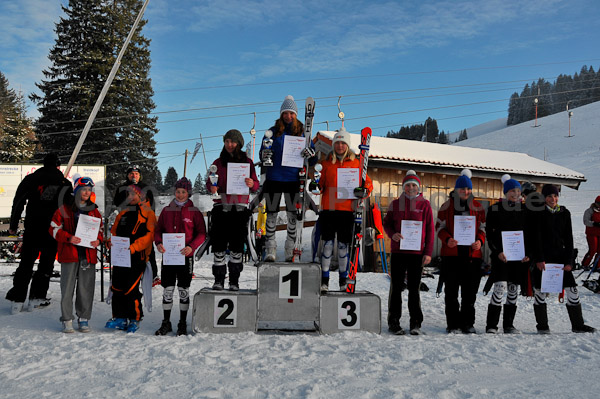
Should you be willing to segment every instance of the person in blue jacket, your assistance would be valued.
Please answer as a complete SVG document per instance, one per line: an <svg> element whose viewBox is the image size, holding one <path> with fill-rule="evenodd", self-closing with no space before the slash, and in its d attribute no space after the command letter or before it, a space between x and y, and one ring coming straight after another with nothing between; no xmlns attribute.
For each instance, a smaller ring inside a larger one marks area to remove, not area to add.
<svg viewBox="0 0 600 399"><path fill-rule="evenodd" d="M304 136L304 124L297 119L298 109L293 97L288 94L282 104L280 110L280 118L276 120L275 125L269 129L273 134L272 138L273 142L271 148L265 148L264 141L260 151L261 161L271 158L273 166L266 167L266 177L263 183L261 194L266 201L267 219L266 223L265 262L274 262L276 258L276 245L275 236L277 217L282 194L284 196L287 215L287 235L285 243L285 260L290 261L293 256L293 252L296 236L296 222L297 218L296 205L299 200L299 194L300 180L299 176L300 168L282 165L285 139L286 136ZM302 151L302 156L310 158L315 157L315 152L312 146Z"/></svg>

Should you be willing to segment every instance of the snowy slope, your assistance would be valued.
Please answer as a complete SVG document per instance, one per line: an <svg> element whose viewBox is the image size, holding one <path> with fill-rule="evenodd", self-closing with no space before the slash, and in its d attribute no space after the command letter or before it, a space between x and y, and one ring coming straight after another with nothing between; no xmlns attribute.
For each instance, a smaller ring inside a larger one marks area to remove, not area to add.
<svg viewBox="0 0 600 399"><path fill-rule="evenodd" d="M600 159L600 101L573 110L573 115L571 119L571 137L569 137L569 116L564 112L538 119L538 127L534 127L535 121L527 122L463 141L454 145L500 150L524 152L532 156L571 169L584 174L588 181L581 184L578 190L563 188L559 203L566 206L571 212L576 247L580 249L580 258L587 249L582 219L583 213L600 193L600 174L598 170Z"/></svg>
<svg viewBox="0 0 600 399"><path fill-rule="evenodd" d="M446 335L443 298L435 298L436 280L424 279L431 291L422 293L425 336L395 336L387 333L386 325L389 279L382 274L362 273L358 274L358 288L374 292L381 297L382 334L351 332L335 335L254 333L226 334L199 334L182 337L157 337L153 335L162 318L160 288L153 288L154 312L147 313L139 331L132 335L104 330L103 325L110 316L110 307L99 301L99 278L91 334L61 334L59 320L60 310L57 300L47 309L10 316L9 303L2 298L11 285L10 273L15 270L15 265L0 264L0 398L72 397L157 398L167 397L224 398L434 398L456 399L477 398L596 398L597 391L598 360L600 356L600 334L572 335L565 308L553 295L548 301L551 336L536 335L532 302L520 297L515 324L523 333L517 336L483 334L488 298L479 293L477 304L476 335ZM543 148L547 148L548 160L584 173L589 180L577 191L565 189L561 201L574 213L577 247L585 249L580 221L583 211L600 191L600 178L594 174L599 155L596 135L599 127L600 103L574 110L572 133L576 136L567 140L565 115L561 114L539 120L542 127L517 126L469 140L465 144L496 149L514 149L543 158ZM600 297L582 288L583 313L589 325L600 327ZM191 293L212 285L211 258L206 256L194 266L197 277L192 283ZM241 277L241 288L256 288L256 268L247 263ZM55 299L60 298L59 282L52 280L49 295ZM280 256L285 232L278 232ZM405 306L402 326L408 328L408 315ZM172 321L176 322L176 304ZM303 242L308 243L308 229Z"/></svg>
<svg viewBox="0 0 600 399"><path fill-rule="evenodd" d="M496 131L502 129L506 127L507 118L504 117L467 128L467 137L472 138L476 137ZM459 137L461 131L449 133L449 139L452 144L455 139Z"/></svg>

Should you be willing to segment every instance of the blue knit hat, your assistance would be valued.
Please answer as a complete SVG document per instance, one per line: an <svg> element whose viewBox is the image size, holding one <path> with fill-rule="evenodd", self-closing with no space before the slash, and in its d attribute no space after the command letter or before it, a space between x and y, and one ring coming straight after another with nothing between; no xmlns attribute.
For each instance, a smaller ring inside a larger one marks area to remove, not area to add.
<svg viewBox="0 0 600 399"><path fill-rule="evenodd" d="M521 184L516 180L511 178L510 174L506 174L502 176L501 180L503 184L503 191L505 195L508 191L509 191L515 188L519 188L521 191Z"/></svg>
<svg viewBox="0 0 600 399"><path fill-rule="evenodd" d="M472 189L472 180L471 182L472 172L468 169L463 169L460 176L459 177L456 181L455 185L455 189L466 188Z"/></svg>
<svg viewBox="0 0 600 399"><path fill-rule="evenodd" d="M280 115L284 112L288 111L298 115L298 108L294 99L293 96L289 95L285 97L284 101L281 106L280 111Z"/></svg>

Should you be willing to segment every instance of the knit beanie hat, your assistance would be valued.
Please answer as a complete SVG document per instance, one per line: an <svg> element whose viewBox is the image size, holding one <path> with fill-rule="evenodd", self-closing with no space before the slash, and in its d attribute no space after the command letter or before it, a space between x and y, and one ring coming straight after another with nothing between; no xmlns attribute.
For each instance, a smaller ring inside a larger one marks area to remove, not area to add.
<svg viewBox="0 0 600 399"><path fill-rule="evenodd" d="M511 178L509 174L506 174L501 177L501 180L503 184L503 191L505 195L508 191L509 191L515 188L519 188L521 191L521 184L516 180Z"/></svg>
<svg viewBox="0 0 600 399"><path fill-rule="evenodd" d="M284 112L288 111L298 115L298 108L294 99L292 95L287 95L284 100L281 106L280 111L280 115Z"/></svg>
<svg viewBox="0 0 600 399"><path fill-rule="evenodd" d="M225 140L229 139L233 141L238 143L238 148L240 149L242 148L244 144L244 140L242 134L239 130L233 129L231 129L224 135L223 140L225 143Z"/></svg>
<svg viewBox="0 0 600 399"><path fill-rule="evenodd" d="M183 177L177 181L175 185L175 189L180 188L182 188L185 189L191 196L192 192L192 184L190 180L185 177Z"/></svg>
<svg viewBox="0 0 600 399"><path fill-rule="evenodd" d="M406 172L408 173L407 174L403 180L402 184L403 190L407 183L413 183L417 185L420 190L421 181L414 170L410 170Z"/></svg>
<svg viewBox="0 0 600 399"><path fill-rule="evenodd" d="M596 205L597 204L600 204L600 196L597 196L595 200Z"/></svg>
<svg viewBox="0 0 600 399"><path fill-rule="evenodd" d="M460 176L459 177L456 181L455 185L455 189L463 188L467 188L472 189L472 180L471 182L472 172L468 169L463 169Z"/></svg>
<svg viewBox="0 0 600 399"><path fill-rule="evenodd" d="M334 136L333 140L332 145L339 141L346 143L350 148L350 136L349 134L344 127L342 127L338 130L337 130L335 135Z"/></svg>
<svg viewBox="0 0 600 399"><path fill-rule="evenodd" d="M544 197L546 197L553 194L557 196L559 195L559 191L557 186L550 184L545 184L542 188L542 193Z"/></svg>

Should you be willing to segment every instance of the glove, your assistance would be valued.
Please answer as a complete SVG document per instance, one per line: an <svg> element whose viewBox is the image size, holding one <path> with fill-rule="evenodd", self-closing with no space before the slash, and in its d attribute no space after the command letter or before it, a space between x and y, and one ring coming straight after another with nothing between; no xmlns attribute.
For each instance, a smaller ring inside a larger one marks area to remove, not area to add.
<svg viewBox="0 0 600 399"><path fill-rule="evenodd" d="M318 193L320 190L318 184L315 182L311 181L309 184L309 191L314 193Z"/></svg>
<svg viewBox="0 0 600 399"><path fill-rule="evenodd" d="M301 155L305 158L310 158L314 157L316 153L314 149L310 147L307 147L302 150Z"/></svg>
<svg viewBox="0 0 600 399"><path fill-rule="evenodd" d="M364 198L368 197L369 193L367 189L363 187L356 187L353 191L354 196L358 198Z"/></svg>
<svg viewBox="0 0 600 399"><path fill-rule="evenodd" d="M262 162L266 161L266 160L271 158L273 153L272 150L268 149L264 149L261 153L261 160Z"/></svg>
<svg viewBox="0 0 600 399"><path fill-rule="evenodd" d="M600 222L594 222L593 225L595 227L600 227Z"/></svg>

